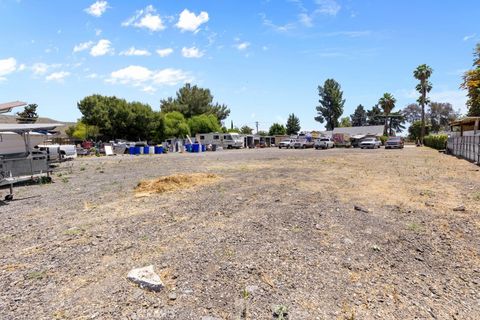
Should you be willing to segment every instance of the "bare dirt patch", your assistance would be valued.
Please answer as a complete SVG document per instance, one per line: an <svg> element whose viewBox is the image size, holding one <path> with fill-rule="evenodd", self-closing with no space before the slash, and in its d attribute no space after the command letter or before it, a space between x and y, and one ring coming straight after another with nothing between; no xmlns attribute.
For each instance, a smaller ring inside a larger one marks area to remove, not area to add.
<svg viewBox="0 0 480 320"><path fill-rule="evenodd" d="M162 193L175 191L180 189L184 189L191 188L202 185L210 184L218 180L219 176L214 174L202 173L194 173L192 174L178 174L162 177L156 179L148 180L144 180L140 182L135 188L136 196L145 196Z"/></svg>
<svg viewBox="0 0 480 320"><path fill-rule="evenodd" d="M426 148L406 148L402 150L277 150L238 150L197 154L79 159L61 165L54 175L54 184L19 187L16 191L16 201L0 208L0 287L0 318L13 319L272 319L276 310L288 310L288 319L478 319L480 294L480 167ZM190 175L193 171L201 175L197 185L156 191L154 181L146 190L156 196L136 197L138 182L174 175ZM159 293L145 292L126 280L129 269L153 264L167 287ZM212 174L222 176L211 179L204 185L204 177ZM462 204L466 211L452 211ZM354 205L367 209L359 212Z"/></svg>

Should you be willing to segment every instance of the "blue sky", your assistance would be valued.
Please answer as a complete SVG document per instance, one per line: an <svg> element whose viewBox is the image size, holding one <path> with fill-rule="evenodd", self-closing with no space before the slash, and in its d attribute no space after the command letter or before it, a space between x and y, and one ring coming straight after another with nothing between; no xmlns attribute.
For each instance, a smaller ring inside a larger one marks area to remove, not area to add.
<svg viewBox="0 0 480 320"><path fill-rule="evenodd" d="M19 100L39 104L39 114L65 121L74 121L81 116L75 104L84 97L96 93L149 103L154 109L158 109L160 99L172 96L187 81L211 89L216 101L227 104L232 110L227 124L254 126L255 121L260 122L260 129L267 129L274 122L284 123L289 113L295 113L301 120L302 130L323 129L323 125L313 120L318 99L317 87L328 78L334 78L341 84L346 101L344 115L350 115L358 104L372 107L384 92L390 92L397 98L397 110L416 100L414 70L419 64L427 63L433 68L431 100L441 102L449 102L464 111L465 93L458 89L462 72L471 66L473 49L480 40L479 1L428 0L422 1L345 0L173 1L126 1L0 0L0 102Z"/></svg>

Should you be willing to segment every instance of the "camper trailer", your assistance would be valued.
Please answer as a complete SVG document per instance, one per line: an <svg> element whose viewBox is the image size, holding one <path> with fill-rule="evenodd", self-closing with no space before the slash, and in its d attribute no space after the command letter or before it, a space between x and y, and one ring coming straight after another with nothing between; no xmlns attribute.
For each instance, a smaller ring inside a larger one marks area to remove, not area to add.
<svg viewBox="0 0 480 320"><path fill-rule="evenodd" d="M230 149L234 148L238 149L242 148L244 144L243 139L238 133L206 133L204 134L197 134L195 138L199 143L206 145L215 145L221 147L225 149Z"/></svg>

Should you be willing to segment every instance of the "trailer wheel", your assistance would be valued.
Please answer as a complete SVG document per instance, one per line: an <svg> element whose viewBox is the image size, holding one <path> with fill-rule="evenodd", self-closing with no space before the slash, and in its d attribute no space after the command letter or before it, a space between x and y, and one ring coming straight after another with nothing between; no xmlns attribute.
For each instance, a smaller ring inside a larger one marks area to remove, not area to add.
<svg viewBox="0 0 480 320"><path fill-rule="evenodd" d="M12 201L13 199L13 194L8 194L10 195L6 195L4 199L6 200L4 201Z"/></svg>

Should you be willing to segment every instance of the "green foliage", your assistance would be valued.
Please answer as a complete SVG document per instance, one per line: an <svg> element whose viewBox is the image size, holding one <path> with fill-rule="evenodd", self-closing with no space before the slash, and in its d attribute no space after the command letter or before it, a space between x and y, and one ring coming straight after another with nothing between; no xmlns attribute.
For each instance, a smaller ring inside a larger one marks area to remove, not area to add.
<svg viewBox="0 0 480 320"><path fill-rule="evenodd" d="M216 116L212 114L207 115L206 113L201 115L194 116L188 120L188 125L190 129L191 134L194 135L198 133L218 132L222 129Z"/></svg>
<svg viewBox="0 0 480 320"><path fill-rule="evenodd" d="M402 112L396 112L390 114L389 122L389 126L391 133L392 136L393 134L392 130L393 130L397 133L399 133L406 129L405 125L404 127L405 122L405 118Z"/></svg>
<svg viewBox="0 0 480 320"><path fill-rule="evenodd" d="M421 127L420 140L423 144L423 138L425 135L425 125L426 127L425 118L425 106L430 102L427 97L427 93L431 91L432 85L430 81L428 80L433 72L432 68L425 64L422 64L415 69L413 73L415 78L421 82L416 86L416 90L421 94L417 101L421 107Z"/></svg>
<svg viewBox="0 0 480 320"><path fill-rule="evenodd" d="M421 130L422 124L420 120L418 120L411 124L411 125L408 130L409 134L409 139L413 141L415 141L420 140L421 136ZM426 126L425 129L425 133L428 134L429 134L430 129L429 126Z"/></svg>
<svg viewBox="0 0 480 320"><path fill-rule="evenodd" d="M466 103L469 109L468 112L468 116L480 116L480 43L478 43L475 50L474 54L474 58L473 69L466 71L463 76L463 81L460 88L467 90L468 99Z"/></svg>
<svg viewBox="0 0 480 320"><path fill-rule="evenodd" d="M252 134L253 130L253 129L246 125L242 126L240 129L240 133L243 134Z"/></svg>
<svg viewBox="0 0 480 320"><path fill-rule="evenodd" d="M27 104L29 105L25 106L24 111L16 113L17 116L16 121L19 123L34 123L37 121L38 117L36 110L38 106L37 104Z"/></svg>
<svg viewBox="0 0 480 320"><path fill-rule="evenodd" d="M358 106L357 107L352 115L350 115L351 121L351 126L355 127L362 126L366 126L367 124L367 113L364 108L361 104Z"/></svg>
<svg viewBox="0 0 480 320"><path fill-rule="evenodd" d="M96 138L99 134L99 128L96 126L91 125L87 125L80 121L75 125L71 126L66 130L66 134L71 138L77 139L79 140L96 139Z"/></svg>
<svg viewBox="0 0 480 320"><path fill-rule="evenodd" d="M268 132L260 130L257 134L260 136L268 136Z"/></svg>
<svg viewBox="0 0 480 320"><path fill-rule="evenodd" d="M384 117L384 135L388 135L389 133L388 117L393 109L395 108L396 99L394 98L392 94L388 93L384 93L384 94L379 100L378 105L382 108Z"/></svg>
<svg viewBox="0 0 480 320"><path fill-rule="evenodd" d="M438 150L443 150L446 148L446 144L448 139L448 135L444 134L431 134L424 137L424 145Z"/></svg>
<svg viewBox="0 0 480 320"><path fill-rule="evenodd" d="M383 113L379 106L373 106L372 109L371 109L367 111L367 123L369 126L378 125L383 125L384 123Z"/></svg>
<svg viewBox="0 0 480 320"><path fill-rule="evenodd" d="M104 139L112 139L121 138L131 140L150 140L152 137L152 130L156 120L155 113L150 106L139 102L127 102L126 100L111 96L92 95L84 98L77 104L82 116L81 122L89 126L94 126L98 127L100 136Z"/></svg>
<svg viewBox="0 0 480 320"><path fill-rule="evenodd" d="M298 117L296 117L293 113L291 114L290 114L287 120L286 127L286 134L288 135L297 134L300 129L301 129L300 125L300 121Z"/></svg>
<svg viewBox="0 0 480 320"><path fill-rule="evenodd" d="M281 135L285 135L286 133L286 129L284 125L278 123L274 123L269 129L269 135L272 136Z"/></svg>
<svg viewBox="0 0 480 320"><path fill-rule="evenodd" d="M326 130L332 130L339 125L338 120L343 113L343 110L345 102L343 98L343 93L340 86L338 82L333 79L327 79L323 86L318 86L318 90L320 98L319 100L320 104L316 109L318 114L315 120L321 123L326 122Z"/></svg>
<svg viewBox="0 0 480 320"><path fill-rule="evenodd" d="M213 97L209 89L200 88L196 85L192 86L188 83L177 91L175 99L171 97L160 101L160 108L163 113L167 113L175 111L182 113L186 119L191 117L203 114L214 114L219 121L226 119L230 113L230 111L226 105L215 103L213 105Z"/></svg>
<svg viewBox="0 0 480 320"><path fill-rule="evenodd" d="M386 145L385 144L389 137L384 135L383 135L379 137L380 141L381 141L382 145Z"/></svg>
<svg viewBox="0 0 480 320"><path fill-rule="evenodd" d="M339 126L342 127L351 127L352 125L352 124L349 117L342 117L340 120Z"/></svg>
<svg viewBox="0 0 480 320"><path fill-rule="evenodd" d="M233 127L235 128L228 129L227 132L232 133L240 133L240 129L237 127Z"/></svg>
<svg viewBox="0 0 480 320"><path fill-rule="evenodd" d="M188 123L182 113L175 111L164 114L165 136L169 138L172 137L184 137L190 134L190 131Z"/></svg>

